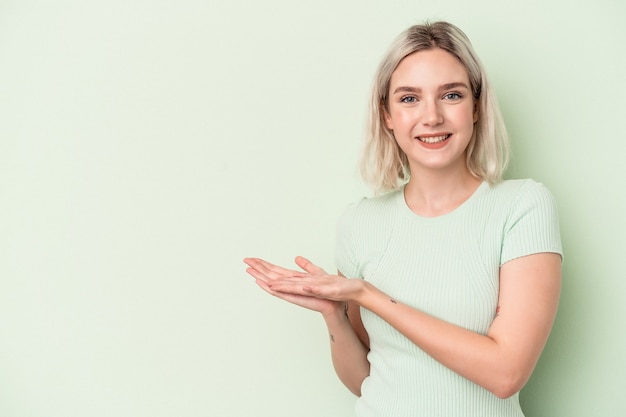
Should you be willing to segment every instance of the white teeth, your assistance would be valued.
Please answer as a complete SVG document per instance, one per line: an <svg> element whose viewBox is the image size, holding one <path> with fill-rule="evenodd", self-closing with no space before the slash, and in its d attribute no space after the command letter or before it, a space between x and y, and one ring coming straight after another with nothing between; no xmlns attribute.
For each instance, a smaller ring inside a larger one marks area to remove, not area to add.
<svg viewBox="0 0 626 417"><path fill-rule="evenodd" d="M447 139L450 135L441 135L443 136L423 137L418 137L419 140L426 143L431 144L438 143L443 141Z"/></svg>

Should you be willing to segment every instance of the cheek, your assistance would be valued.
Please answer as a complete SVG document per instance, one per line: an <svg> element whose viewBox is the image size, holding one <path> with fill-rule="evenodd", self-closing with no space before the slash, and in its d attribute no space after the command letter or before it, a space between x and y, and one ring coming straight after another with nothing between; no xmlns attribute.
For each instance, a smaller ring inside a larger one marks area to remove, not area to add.
<svg viewBox="0 0 626 417"><path fill-rule="evenodd" d="M474 112L473 106L467 107L462 109L458 109L459 111L453 116L459 124L468 128L473 129L474 124L477 120L477 113Z"/></svg>
<svg viewBox="0 0 626 417"><path fill-rule="evenodd" d="M385 111L384 115L384 119L386 127L391 130L401 130L406 124L406 111L402 111L405 109L399 108L392 104L389 109Z"/></svg>
<svg viewBox="0 0 626 417"><path fill-rule="evenodd" d="M414 117L411 112L401 109L391 109L390 113L386 113L385 118L386 125L389 129L394 130L402 130L408 128L412 125Z"/></svg>

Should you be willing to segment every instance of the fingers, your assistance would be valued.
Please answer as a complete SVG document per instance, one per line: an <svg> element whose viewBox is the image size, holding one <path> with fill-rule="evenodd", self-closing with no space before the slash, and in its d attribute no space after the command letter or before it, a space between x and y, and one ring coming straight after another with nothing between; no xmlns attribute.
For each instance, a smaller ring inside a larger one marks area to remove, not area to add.
<svg viewBox="0 0 626 417"><path fill-rule="evenodd" d="M250 268L246 271L252 275L257 278L259 273L267 279L274 279L282 277L298 276L298 274L303 274L300 272L286 269L270 263L262 259L258 258L245 258L244 261ZM258 274L254 275L249 269L255 270Z"/></svg>
<svg viewBox="0 0 626 417"><path fill-rule="evenodd" d="M325 271L321 268L315 265L310 261L302 256L299 256L295 258L295 263L301 268L307 272L313 274L325 274Z"/></svg>
<svg viewBox="0 0 626 417"><path fill-rule="evenodd" d="M273 293L271 289L265 281L260 279L255 279L256 284L265 291L273 295Z"/></svg>
<svg viewBox="0 0 626 417"><path fill-rule="evenodd" d="M293 278L272 280L266 283L267 287L272 291L276 293L297 295L302 296L312 296L318 298L335 300L333 296L337 291L331 280L320 278L307 277L301 278L295 277Z"/></svg>
<svg viewBox="0 0 626 417"><path fill-rule="evenodd" d="M265 282L265 283L269 282L270 279L264 274L252 267L246 268L246 272L254 278L259 284L259 281Z"/></svg>
<svg viewBox="0 0 626 417"><path fill-rule="evenodd" d="M299 306L309 309L321 312L326 308L330 307L327 305L328 301L319 299L308 295L302 295L290 293L285 293L273 290L268 284L267 282L260 280L255 280L257 285L266 292L275 297Z"/></svg>
<svg viewBox="0 0 626 417"><path fill-rule="evenodd" d="M296 257L296 264L306 272L290 270L270 263L260 258L244 258L244 263L248 265L246 272L254 278L256 283L262 290L275 297L305 308L323 313L336 310L338 302L332 298L324 296L325 281L330 277L320 268L312 263L308 259L301 257Z"/></svg>
<svg viewBox="0 0 626 417"><path fill-rule="evenodd" d="M270 263L259 258L245 258L244 263L264 274L268 274L274 271L279 267Z"/></svg>
<svg viewBox="0 0 626 417"><path fill-rule="evenodd" d="M268 293L279 298L283 299L292 298L298 294L287 292L284 293L277 289L273 288L277 284L274 284L272 280L266 280L262 278L256 278L255 276L255 281L258 286ZM259 273L253 270L249 273L254 276L254 275Z"/></svg>
<svg viewBox="0 0 626 417"><path fill-rule="evenodd" d="M298 295L300 296L305 295L312 296L311 291L302 291L302 285L307 283L308 279L315 275L326 275L323 269L315 265L304 257L298 256L295 260L296 264L306 272L303 272L291 270L278 266L259 258L246 258L242 261L248 265L246 272L254 278L256 282L262 289L271 294L277 296L278 293L289 293L293 296ZM283 294L280 298L285 298Z"/></svg>

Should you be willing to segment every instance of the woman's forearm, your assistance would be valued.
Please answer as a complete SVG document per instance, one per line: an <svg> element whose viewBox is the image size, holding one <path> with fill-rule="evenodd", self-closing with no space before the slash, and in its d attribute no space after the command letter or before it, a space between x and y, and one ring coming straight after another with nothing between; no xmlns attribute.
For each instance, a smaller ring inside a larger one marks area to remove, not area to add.
<svg viewBox="0 0 626 417"><path fill-rule="evenodd" d="M369 374L370 367L367 357L368 350L361 342L343 311L338 310L324 317L329 333L332 361L336 372L339 378L348 389L357 396L361 395L360 391L362 382Z"/></svg>
<svg viewBox="0 0 626 417"><path fill-rule="evenodd" d="M504 363L502 352L496 342L488 337L470 331L431 316L393 299L370 285L360 305L381 317L406 337L436 360L457 373L500 396L506 396L510 393L504 388L507 368Z"/></svg>
<svg viewBox="0 0 626 417"><path fill-rule="evenodd" d="M541 263L543 273L534 273L528 268L518 268L519 264L531 264L542 257L522 260L515 267L526 273L520 274L503 271L500 290L500 303L504 311L495 319L486 335L479 334L432 316L391 298L368 283L364 283L364 289L359 296L359 304L376 314L440 363L462 376L481 386L501 398L509 397L521 389L529 378L546 341L556 313L560 276L560 261L555 257Z"/></svg>

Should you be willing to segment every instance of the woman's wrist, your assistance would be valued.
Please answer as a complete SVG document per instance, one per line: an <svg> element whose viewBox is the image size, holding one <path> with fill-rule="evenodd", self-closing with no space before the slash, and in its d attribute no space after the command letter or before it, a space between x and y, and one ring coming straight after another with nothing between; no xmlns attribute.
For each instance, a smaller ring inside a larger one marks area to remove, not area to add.
<svg viewBox="0 0 626 417"><path fill-rule="evenodd" d="M355 295L352 301L356 304L360 306L366 307L368 299L370 299L375 289L370 283L364 280L360 280L361 287L359 291Z"/></svg>
<svg viewBox="0 0 626 417"><path fill-rule="evenodd" d="M337 302L334 307L330 310L326 312L322 312L322 316L328 325L345 320L347 318L346 311L347 302Z"/></svg>

